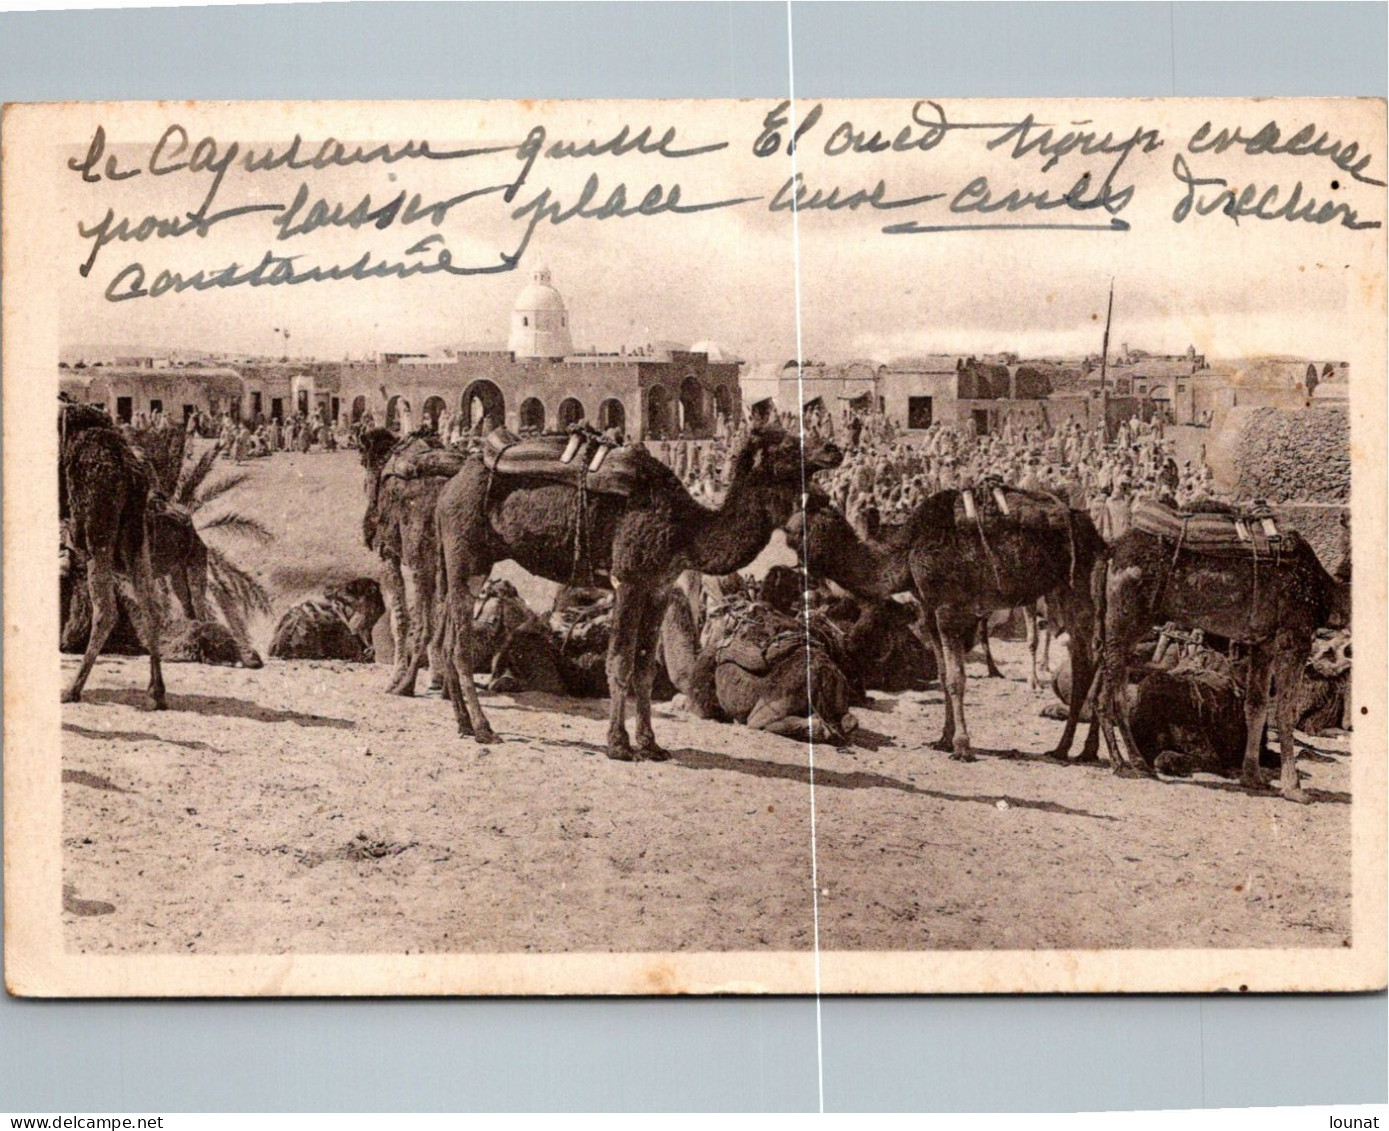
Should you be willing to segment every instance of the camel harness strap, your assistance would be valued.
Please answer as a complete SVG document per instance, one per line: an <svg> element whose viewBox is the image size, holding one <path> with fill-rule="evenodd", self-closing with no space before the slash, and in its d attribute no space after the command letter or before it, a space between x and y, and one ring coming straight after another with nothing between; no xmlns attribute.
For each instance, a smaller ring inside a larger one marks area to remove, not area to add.
<svg viewBox="0 0 1389 1131"><path fill-rule="evenodd" d="M1149 604L1150 612L1154 612L1158 609L1163 598L1168 584L1177 567L1178 561L1186 538L1188 522L1191 516L1184 514L1172 557L1158 584L1155 589Z"/></svg>

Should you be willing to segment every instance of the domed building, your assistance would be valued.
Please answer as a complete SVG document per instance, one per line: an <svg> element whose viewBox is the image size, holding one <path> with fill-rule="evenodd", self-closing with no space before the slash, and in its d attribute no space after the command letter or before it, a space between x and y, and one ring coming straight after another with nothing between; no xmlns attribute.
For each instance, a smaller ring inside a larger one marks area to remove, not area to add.
<svg viewBox="0 0 1389 1131"><path fill-rule="evenodd" d="M358 420L369 408L376 420L389 426L406 418L435 423L447 415L461 416L474 431L502 425L514 430L562 430L582 420L601 429L617 429L630 439L709 439L740 417L739 362L708 341L688 349L675 342L655 342L629 350L575 352L567 305L546 267L540 267L516 297L512 307L506 348L466 348L442 357L390 355L380 364L345 363L340 366L342 411Z"/></svg>
<svg viewBox="0 0 1389 1131"><path fill-rule="evenodd" d="M568 315L563 298L552 284L549 268L542 267L534 273L532 282L520 292L513 307L508 348L516 359L539 359L560 360L574 353L568 323Z"/></svg>
<svg viewBox="0 0 1389 1131"><path fill-rule="evenodd" d="M461 420L475 433L504 425L514 431L561 430L582 421L604 430L613 429L632 440L707 439L735 426L742 413L738 361L707 340L688 348L676 342L654 340L643 345L610 351L574 351L568 309L547 268L541 267L512 303L507 346L469 346L434 355L393 351L372 362L308 360L230 362L225 369L155 369L153 359L142 365L63 371L64 387L83 400L100 403L122 421L155 409L184 419L195 410L253 420L322 414L335 421L344 415L354 423L370 412L375 423L399 428L410 422L440 427L446 418Z"/></svg>

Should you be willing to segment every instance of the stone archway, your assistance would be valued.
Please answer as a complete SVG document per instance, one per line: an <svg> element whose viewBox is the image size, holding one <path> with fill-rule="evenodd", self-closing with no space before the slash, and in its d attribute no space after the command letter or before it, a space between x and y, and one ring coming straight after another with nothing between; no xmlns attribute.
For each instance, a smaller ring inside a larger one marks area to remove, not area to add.
<svg viewBox="0 0 1389 1131"><path fill-rule="evenodd" d="M609 398L600 403L598 427L604 431L615 429L620 433L625 430L625 407L622 401L615 398Z"/></svg>
<svg viewBox="0 0 1389 1131"><path fill-rule="evenodd" d="M671 399L668 391L663 385L654 385L649 390L647 396L647 422L645 432L646 438L657 439L669 439L673 423L671 416Z"/></svg>
<svg viewBox="0 0 1389 1131"><path fill-rule="evenodd" d="M706 391L694 375L689 375L681 382L679 402L679 423L682 435L689 437L701 435L706 431Z"/></svg>
<svg viewBox="0 0 1389 1131"><path fill-rule="evenodd" d="M559 428L566 429L583 421L586 416L584 406L577 398L567 397L559 404L557 412L557 423Z"/></svg>
<svg viewBox="0 0 1389 1131"><path fill-rule="evenodd" d="M351 411L351 423L358 423L364 415L366 410L366 397L363 395L358 395L353 399Z"/></svg>
<svg viewBox="0 0 1389 1131"><path fill-rule="evenodd" d="M391 396L387 404L385 427L393 431L404 431L408 426L407 421L411 415L411 407L409 401L400 394Z"/></svg>
<svg viewBox="0 0 1389 1131"><path fill-rule="evenodd" d="M424 403L421 423L427 425L431 431L438 433L442 417L447 408L445 400L438 396L430 396Z"/></svg>
<svg viewBox="0 0 1389 1131"><path fill-rule="evenodd" d="M478 379L469 384L464 391L460 400L460 408L470 432L481 434L506 425L505 398L501 390L492 380Z"/></svg>
<svg viewBox="0 0 1389 1131"><path fill-rule="evenodd" d="M537 398L531 397L522 402L519 413L519 425L522 430L544 430L546 416L544 404Z"/></svg>

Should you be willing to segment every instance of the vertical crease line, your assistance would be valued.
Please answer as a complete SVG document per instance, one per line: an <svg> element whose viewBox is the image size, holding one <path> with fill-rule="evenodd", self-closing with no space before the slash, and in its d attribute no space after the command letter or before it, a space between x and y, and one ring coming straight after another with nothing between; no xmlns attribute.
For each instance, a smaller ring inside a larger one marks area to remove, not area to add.
<svg viewBox="0 0 1389 1131"><path fill-rule="evenodd" d="M810 637L809 579L807 570L804 575L802 613L804 622L807 705L809 714L807 751L809 792L814 983L818 1109L821 1114L825 1113L824 1087L821 954L820 943L818 865L815 784L815 745L813 685ZM795 310L798 423L798 437L800 441L802 501L803 509L808 492L809 481L805 461L806 424L803 379L804 352L803 345L796 139L798 125L795 87L792 15L792 0L786 0L787 24L789 111L787 128L791 138L788 147L791 169L791 208L793 239L793 271Z"/></svg>

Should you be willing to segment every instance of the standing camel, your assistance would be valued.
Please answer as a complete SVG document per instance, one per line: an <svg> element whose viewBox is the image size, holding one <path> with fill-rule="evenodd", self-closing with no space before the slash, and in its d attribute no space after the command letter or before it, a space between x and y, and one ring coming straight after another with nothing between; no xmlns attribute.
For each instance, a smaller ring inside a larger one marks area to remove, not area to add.
<svg viewBox="0 0 1389 1131"><path fill-rule="evenodd" d="M432 646L438 548L434 522L435 505L445 483L461 462L461 456L443 449L433 437L411 433L399 439L390 430L379 428L366 431L361 440L361 461L366 472L365 488L368 498L363 527L365 544L382 560L381 586L389 612L394 644L394 667L387 693L413 696L419 671L427 662L436 679L443 668ZM422 460L433 455L436 467L422 466Z"/></svg>
<svg viewBox="0 0 1389 1131"><path fill-rule="evenodd" d="M495 563L510 559L535 575L568 585L577 577L609 578L616 597L606 666L611 701L607 753L616 760L663 760L669 756L657 743L651 724L651 694L659 632L670 588L683 569L723 576L748 566L787 521L813 472L838 466L843 455L834 445L811 436L803 445L796 435L757 429L733 460L729 488L721 508L709 509L696 502L671 470L640 447L621 452L632 480L626 493L579 492L574 486L531 473L492 474L481 459L471 460L441 491L436 512L442 561L444 609L439 636L451 636L445 657L446 689L454 705L460 732L484 743L497 740L482 710L473 681L472 602ZM625 724L629 699L635 706L636 731L634 747Z"/></svg>
<svg viewBox="0 0 1389 1131"><path fill-rule="evenodd" d="M137 634L150 656L149 700L155 710L166 708L160 649L161 613L151 561L152 532L148 508L152 485L151 474L103 410L64 402L59 409L59 519L66 524L70 548L84 561L92 615L91 632L79 671L62 695L62 702L79 703L87 678L119 618L118 588L127 601L127 608Z"/></svg>
<svg viewBox="0 0 1389 1131"><path fill-rule="evenodd" d="M1113 543L1103 593L1103 666L1098 715L1116 771L1126 775L1154 775L1133 737L1125 691L1132 648L1154 625L1167 620L1248 645L1248 675L1245 685L1246 742L1241 779L1247 787L1264 788L1259 762L1272 680L1278 690L1276 718L1281 752L1280 790L1286 799L1305 803L1311 799L1300 786L1293 735L1299 686L1317 628L1345 626L1349 618L1349 586L1336 582L1321 565L1311 547L1297 535L1286 535L1277 554L1256 557L1248 546L1213 553L1184 548L1145 530L1131 529ZM1117 721L1123 745L1116 743L1112 725Z"/></svg>
<svg viewBox="0 0 1389 1131"><path fill-rule="evenodd" d="M840 512L821 496L813 495L788 527L788 541L802 556L811 575L827 577L861 598L882 600L899 593L913 593L923 609L921 629L935 656L945 692L945 723L936 747L960 761L974 761L964 712L965 658L982 615L1047 598L1048 609L1069 627L1074 668L1088 677L1093 670L1094 605L1091 594L1092 574L1103 561L1106 547L1088 516L1044 495L1008 488L1004 494L1019 518L1011 520L995 513L987 522L959 521L956 511L962 493L956 489L939 492L925 500L905 523L886 531L881 540L863 540ZM1076 696L1057 747L1048 756L1062 761L1068 756L1080 715L1080 698ZM1098 734L1092 725L1079 758L1084 762L1097 758Z"/></svg>

